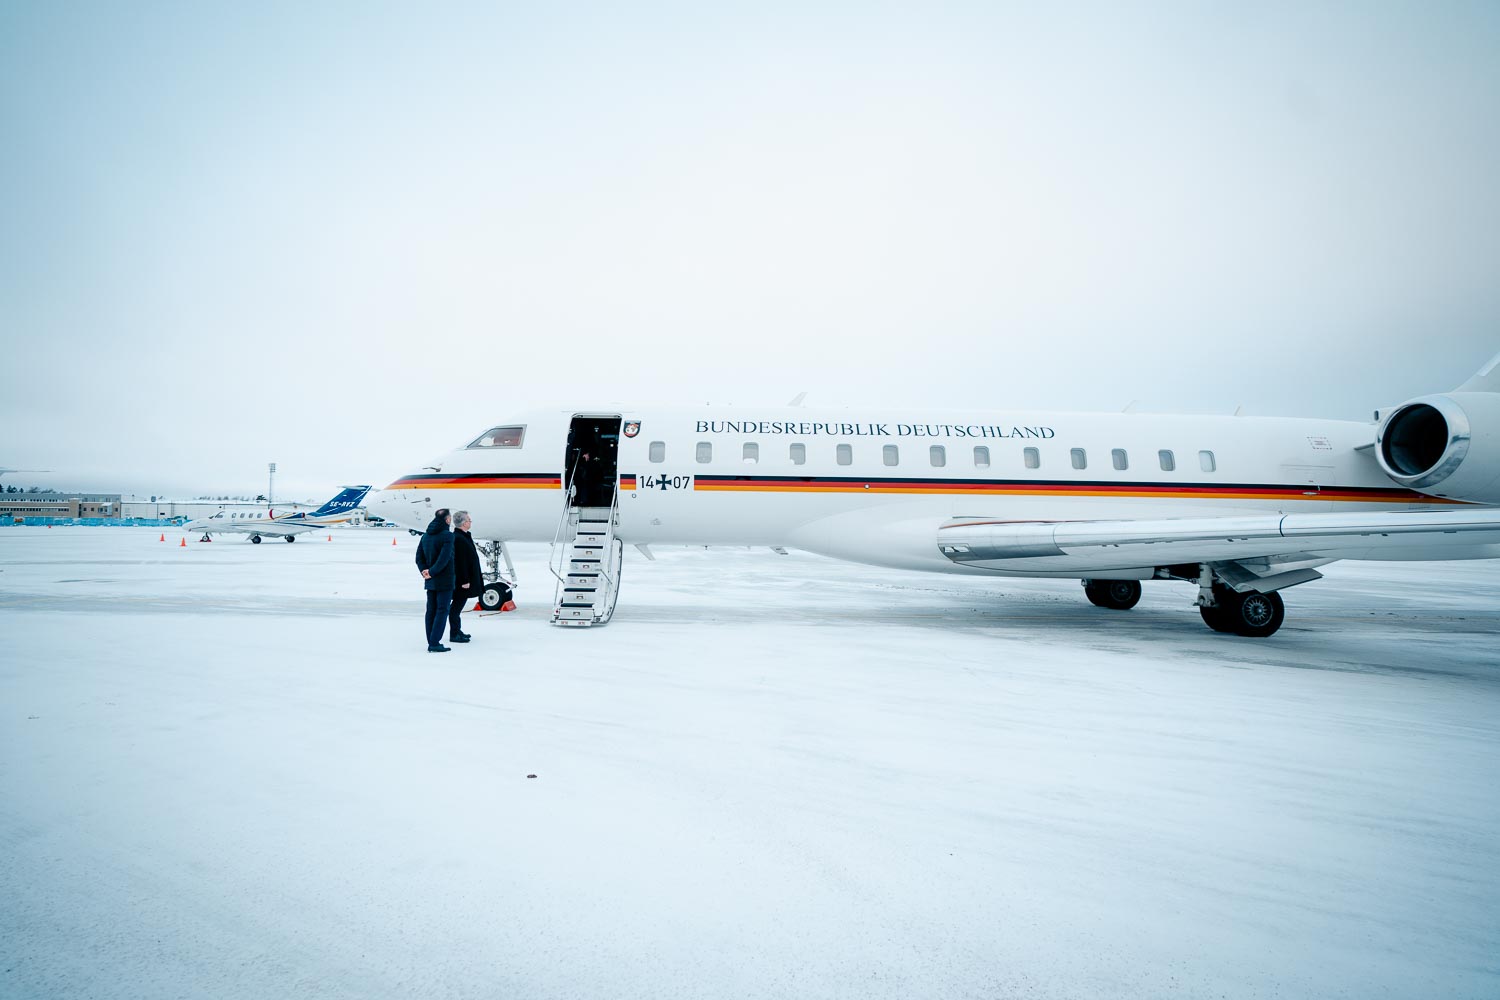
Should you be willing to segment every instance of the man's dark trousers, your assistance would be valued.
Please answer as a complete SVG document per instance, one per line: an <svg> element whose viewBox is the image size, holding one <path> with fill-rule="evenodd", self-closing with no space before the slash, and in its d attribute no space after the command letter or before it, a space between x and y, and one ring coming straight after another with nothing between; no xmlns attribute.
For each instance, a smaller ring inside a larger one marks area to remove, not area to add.
<svg viewBox="0 0 1500 1000"><path fill-rule="evenodd" d="M450 590L426 590L427 604L425 617L429 647L441 645L454 592Z"/></svg>
<svg viewBox="0 0 1500 1000"><path fill-rule="evenodd" d="M467 598L474 596L470 591L456 590L452 592L451 608L448 614L448 635L450 639L455 636L463 634L461 626L461 614L465 610Z"/></svg>

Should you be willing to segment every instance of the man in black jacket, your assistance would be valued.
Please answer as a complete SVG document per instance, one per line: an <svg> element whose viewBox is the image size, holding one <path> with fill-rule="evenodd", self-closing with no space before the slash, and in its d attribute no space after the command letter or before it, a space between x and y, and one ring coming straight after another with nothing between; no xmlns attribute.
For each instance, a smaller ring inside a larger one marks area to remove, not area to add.
<svg viewBox="0 0 1500 1000"><path fill-rule="evenodd" d="M467 511L458 511L453 514L455 587L449 618L449 638L451 642L468 643L472 637L461 630L461 615L466 606L467 600L476 598L483 590L484 582L483 566L471 533L471 519Z"/></svg>
<svg viewBox="0 0 1500 1000"><path fill-rule="evenodd" d="M449 528L450 519L449 510L438 509L420 541L415 560L423 578L427 596L426 627L429 652L447 652L450 648L441 644L443 632L453 595L455 581L453 536Z"/></svg>

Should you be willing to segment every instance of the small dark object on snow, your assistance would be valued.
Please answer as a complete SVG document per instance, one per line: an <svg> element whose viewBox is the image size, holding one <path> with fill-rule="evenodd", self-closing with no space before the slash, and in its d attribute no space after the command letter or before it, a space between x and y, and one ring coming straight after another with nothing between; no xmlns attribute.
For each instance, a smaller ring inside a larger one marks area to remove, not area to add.
<svg viewBox="0 0 1500 1000"><path fill-rule="evenodd" d="M535 774L528 774L526 777L529 779L534 779L538 776Z"/></svg>

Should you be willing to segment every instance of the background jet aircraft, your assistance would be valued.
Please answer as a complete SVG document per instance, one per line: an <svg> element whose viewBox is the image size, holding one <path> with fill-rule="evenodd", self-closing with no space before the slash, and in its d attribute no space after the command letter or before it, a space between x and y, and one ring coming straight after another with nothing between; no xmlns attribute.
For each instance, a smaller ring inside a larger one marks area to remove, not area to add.
<svg viewBox="0 0 1500 1000"><path fill-rule="evenodd" d="M293 542L299 533L348 522L372 487L367 485L345 487L341 492L312 512L300 511L276 516L272 507L264 516L239 516L229 511L220 511L212 516L189 522L185 527L189 531L202 531L204 541L212 534L236 533L249 535L252 543L258 544L263 536L281 537L288 542Z"/></svg>

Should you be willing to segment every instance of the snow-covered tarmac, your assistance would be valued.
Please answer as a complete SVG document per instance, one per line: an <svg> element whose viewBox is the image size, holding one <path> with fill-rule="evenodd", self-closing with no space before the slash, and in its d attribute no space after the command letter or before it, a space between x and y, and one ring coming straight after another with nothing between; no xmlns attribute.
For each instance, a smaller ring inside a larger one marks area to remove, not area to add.
<svg viewBox="0 0 1500 1000"><path fill-rule="evenodd" d="M1208 632L1183 585L1148 584L1141 606L1124 614L1089 607L1076 583L917 577L765 550L660 550L654 564L628 550L619 613L607 629L552 629L545 547L518 547L519 613L468 619L476 641L442 656L425 653L412 537L354 528L283 543L157 541L158 529L0 528L0 997L603 997L1500 997L1500 563L1337 565L1323 581L1289 591L1287 627L1259 642Z"/></svg>

